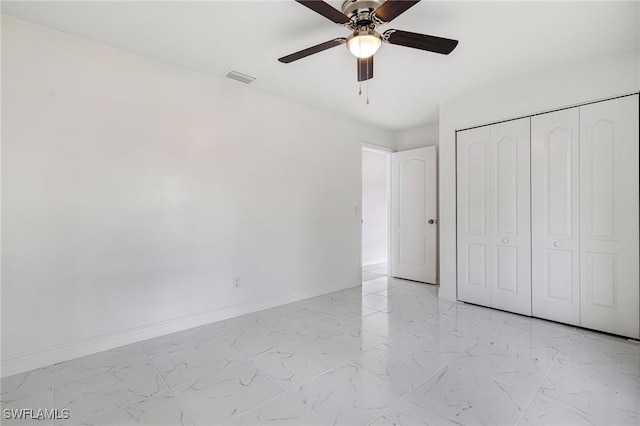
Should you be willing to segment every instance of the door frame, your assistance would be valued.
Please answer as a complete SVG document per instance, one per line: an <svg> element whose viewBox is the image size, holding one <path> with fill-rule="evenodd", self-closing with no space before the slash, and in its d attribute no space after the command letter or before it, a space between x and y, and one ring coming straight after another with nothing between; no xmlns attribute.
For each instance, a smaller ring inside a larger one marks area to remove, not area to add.
<svg viewBox="0 0 640 426"><path fill-rule="evenodd" d="M387 193L386 199L387 221L386 225L387 241L387 270L386 275L390 276L391 263L390 258L392 252L391 243L391 154L396 151L387 147L377 145L362 141L360 141L360 159L359 163L360 167L360 217L361 221L360 228L360 281L362 281L362 265L363 261L362 256L362 243L363 239L362 226L363 221L362 202L363 189L362 172L362 151L365 150L385 155L386 161L386 195Z"/></svg>

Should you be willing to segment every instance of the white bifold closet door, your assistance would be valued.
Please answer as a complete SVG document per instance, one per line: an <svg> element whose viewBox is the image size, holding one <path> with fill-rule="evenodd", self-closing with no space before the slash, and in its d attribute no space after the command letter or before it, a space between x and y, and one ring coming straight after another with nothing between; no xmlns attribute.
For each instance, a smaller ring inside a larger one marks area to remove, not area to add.
<svg viewBox="0 0 640 426"><path fill-rule="evenodd" d="M458 276L458 300L469 302L527 315L531 315L530 209L530 118L525 118L488 126L457 132Z"/></svg>
<svg viewBox="0 0 640 426"><path fill-rule="evenodd" d="M638 95L634 95L580 107L580 254L581 276L581 326L636 338L640 337L639 288L639 169Z"/></svg>
<svg viewBox="0 0 640 426"><path fill-rule="evenodd" d="M579 108L573 108L531 117L531 216L532 250L532 315L538 317L580 326L580 251L579 238L580 230L579 181L580 177L579 132Z"/></svg>

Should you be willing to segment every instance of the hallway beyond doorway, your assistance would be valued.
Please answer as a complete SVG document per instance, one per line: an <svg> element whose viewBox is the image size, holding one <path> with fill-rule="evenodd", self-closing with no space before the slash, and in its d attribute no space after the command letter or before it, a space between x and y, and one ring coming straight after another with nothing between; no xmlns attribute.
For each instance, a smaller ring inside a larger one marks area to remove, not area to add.
<svg viewBox="0 0 640 426"><path fill-rule="evenodd" d="M364 282L376 279L382 277L388 276L388 262L381 262L375 264L367 265L363 265L362 270L362 281Z"/></svg>

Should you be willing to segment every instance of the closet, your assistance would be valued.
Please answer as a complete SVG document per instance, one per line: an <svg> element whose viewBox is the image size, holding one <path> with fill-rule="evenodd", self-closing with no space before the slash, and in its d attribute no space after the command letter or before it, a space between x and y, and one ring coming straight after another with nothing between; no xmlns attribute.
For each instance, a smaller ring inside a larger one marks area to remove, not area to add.
<svg viewBox="0 0 640 426"><path fill-rule="evenodd" d="M639 209L638 95L633 95L457 132L457 244L458 300L636 338L640 337Z"/></svg>

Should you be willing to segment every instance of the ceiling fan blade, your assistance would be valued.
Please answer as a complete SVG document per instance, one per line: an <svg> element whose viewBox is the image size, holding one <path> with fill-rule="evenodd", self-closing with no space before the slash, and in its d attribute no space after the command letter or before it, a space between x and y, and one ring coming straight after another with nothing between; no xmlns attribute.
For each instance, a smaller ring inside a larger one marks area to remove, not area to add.
<svg viewBox="0 0 640 426"><path fill-rule="evenodd" d="M447 55L453 51L458 44L457 40L450 39L399 30L389 30L384 32L383 39L389 43L433 52Z"/></svg>
<svg viewBox="0 0 640 426"><path fill-rule="evenodd" d="M419 2L421 0L388 0L377 8L373 13L373 18L381 23L388 23Z"/></svg>
<svg viewBox="0 0 640 426"><path fill-rule="evenodd" d="M319 0L294 0L328 19L338 24L347 24L352 21L345 15L327 3L323 1Z"/></svg>
<svg viewBox="0 0 640 426"><path fill-rule="evenodd" d="M340 45L346 43L346 38L338 38L319 44L297 52L280 58L277 60L283 63L289 63L303 58L311 55Z"/></svg>
<svg viewBox="0 0 640 426"><path fill-rule="evenodd" d="M358 80L360 82L373 78L373 55L368 58L357 58L357 62Z"/></svg>

